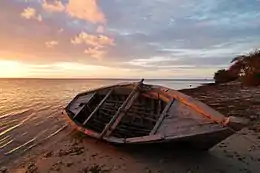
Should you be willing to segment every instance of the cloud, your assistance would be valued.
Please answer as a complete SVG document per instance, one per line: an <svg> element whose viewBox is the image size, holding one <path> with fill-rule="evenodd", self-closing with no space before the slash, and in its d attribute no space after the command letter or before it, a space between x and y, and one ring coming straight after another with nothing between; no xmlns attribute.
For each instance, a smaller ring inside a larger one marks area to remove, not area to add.
<svg viewBox="0 0 260 173"><path fill-rule="evenodd" d="M67 11L70 16L73 17L91 22L92 23L105 23L105 17L104 15L99 8L97 4L96 0L69 0L68 4L67 5Z"/></svg>
<svg viewBox="0 0 260 173"><path fill-rule="evenodd" d="M99 33L104 33L105 29L104 26L100 25L97 27L97 28L96 32Z"/></svg>
<svg viewBox="0 0 260 173"><path fill-rule="evenodd" d="M84 53L90 56L91 57L99 59L103 57L106 53L105 51L100 49L96 47L92 48L89 48L85 49Z"/></svg>
<svg viewBox="0 0 260 173"><path fill-rule="evenodd" d="M60 43L57 41L47 41L49 42L45 42L46 47L51 48L52 48L58 45Z"/></svg>
<svg viewBox="0 0 260 173"><path fill-rule="evenodd" d="M113 39L103 35L92 35L85 32L81 32L80 34L74 37L71 41L71 43L75 45L80 44L84 44L95 47L101 48L105 46L111 46L115 45Z"/></svg>
<svg viewBox="0 0 260 173"><path fill-rule="evenodd" d="M26 7L28 8L25 8L21 14L20 14L22 18L29 19L35 19L39 21L42 21L42 17L39 13L38 15L36 11L34 8Z"/></svg>
<svg viewBox="0 0 260 173"><path fill-rule="evenodd" d="M40 64L44 63L69 62L83 63L98 65L136 69L142 69L135 74L151 76L164 74L168 70L167 74L171 75L175 72L185 76L187 69L193 69L192 74L196 75L196 71L206 68L218 68L225 65L229 65L230 60L235 56L250 49L259 47L260 39L259 3L240 1L229 1L201 0L194 2L190 0L181 1L159 0L153 1L145 0L141 3L135 0L131 1L119 0L60 0L30 0L26 3L22 0L0 1L0 15L1 30L0 35L0 59L17 60L23 62ZM44 22L37 22L39 14L41 14ZM21 14L22 9L27 8L27 4L34 10L28 9ZM59 45L51 44L52 40L58 41ZM29 22L23 18L37 21ZM132 71L127 74L132 75Z"/></svg>
<svg viewBox="0 0 260 173"><path fill-rule="evenodd" d="M104 35L92 35L85 32L82 32L76 36L72 39L71 38L71 43L74 45L85 45L89 47L84 50L84 53L94 58L98 58L99 59L106 55L107 49L107 47L115 45L114 40Z"/></svg>
<svg viewBox="0 0 260 173"><path fill-rule="evenodd" d="M42 5L43 9L50 12L59 12L66 11L69 16L84 20L93 23L105 23L105 17L101 10L99 8L97 4L96 0L68 0L68 4L64 5L61 0L43 0ZM102 30L101 27L100 30Z"/></svg>
<svg viewBox="0 0 260 173"><path fill-rule="evenodd" d="M65 6L62 4L61 0L43 0L42 5L42 7L46 10L50 12L60 12L65 10Z"/></svg>
<svg viewBox="0 0 260 173"><path fill-rule="evenodd" d="M58 30L58 33L62 33L64 30L65 29L61 28Z"/></svg>
<svg viewBox="0 0 260 173"><path fill-rule="evenodd" d="M157 64L161 62L166 61L170 62L178 60L176 58L166 57L151 57L153 58L141 59L134 59L128 62L126 62L126 64L135 65L133 66L149 67L154 67L156 63Z"/></svg>

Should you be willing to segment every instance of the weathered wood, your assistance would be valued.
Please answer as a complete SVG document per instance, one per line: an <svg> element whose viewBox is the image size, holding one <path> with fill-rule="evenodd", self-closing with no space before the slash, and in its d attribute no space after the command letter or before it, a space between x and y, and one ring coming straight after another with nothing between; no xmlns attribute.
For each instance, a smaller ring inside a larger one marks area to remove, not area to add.
<svg viewBox="0 0 260 173"><path fill-rule="evenodd" d="M158 101L157 114L159 116L161 112L161 100L159 98L160 98L160 94L158 93Z"/></svg>
<svg viewBox="0 0 260 173"><path fill-rule="evenodd" d="M156 124L150 133L150 135L154 135L157 131L157 130L161 124L166 115L167 115L168 111L172 105L175 100L176 99L173 99L169 102L168 103L164 109L157 122L156 123Z"/></svg>
<svg viewBox="0 0 260 173"><path fill-rule="evenodd" d="M108 124L104 130L106 130L100 134L101 139L103 135L108 136L109 136L121 120L122 118L131 106L136 98L138 97L139 93L135 93L131 98L132 98L124 107L120 107L118 110L118 111L114 117L112 118L111 123Z"/></svg>
<svg viewBox="0 0 260 173"><path fill-rule="evenodd" d="M160 134L156 135L152 135L152 136L150 135L138 137L128 138L125 140L125 143L144 143L159 140L161 140L165 138Z"/></svg>
<svg viewBox="0 0 260 173"><path fill-rule="evenodd" d="M102 132L99 137L99 139L103 138L103 136L109 136L120 121L130 107L131 107L135 100L139 95L139 88L142 84L143 83L143 79L139 82L138 82L134 88L125 101L118 110L117 112L111 120L106 126Z"/></svg>
<svg viewBox="0 0 260 173"><path fill-rule="evenodd" d="M109 117L111 119L112 118L114 114L105 112L102 110L100 110L100 116L105 117Z"/></svg>
<svg viewBox="0 0 260 173"><path fill-rule="evenodd" d="M197 143L198 139L203 145L205 142L205 137L212 137L211 139L207 138L210 144L215 144L229 136L234 131L230 131L226 134L221 133L228 130L222 122L222 120L227 120L217 114L210 108L200 102L190 98L189 97L178 92L164 87L143 84L141 92L133 92L133 85L121 85L120 88L117 84L109 89L114 89L115 93L104 102L102 106L99 106L101 100L103 100L108 91L108 88L94 90L103 97L96 97L90 103L89 99L94 91L82 94L75 97L69 105L65 108L66 112L64 113L76 128L89 136L100 139L101 138L109 142L118 143L143 143L172 142L182 140L187 140L187 142L193 142ZM85 120L89 114L92 114L88 122L84 127L78 124ZM82 104L84 108L75 120L73 118L82 107ZM239 125L244 126L246 124L238 122ZM95 114L92 112L97 109ZM127 97L127 93L131 93ZM176 101L172 102L174 98Z"/></svg>
<svg viewBox="0 0 260 173"><path fill-rule="evenodd" d="M152 122L156 122L158 120L147 116L144 116L149 114L141 113L143 114L139 113L137 114L134 112L128 112L127 116L136 117L144 119L144 120L148 120Z"/></svg>
<svg viewBox="0 0 260 173"><path fill-rule="evenodd" d="M88 117L84 122L83 125L87 125L86 124L92 117L99 109L105 102L108 97L110 96L113 91L113 89L111 89L102 100L99 104L94 110Z"/></svg>
<svg viewBox="0 0 260 173"><path fill-rule="evenodd" d="M111 112L111 114L109 115L113 116L114 114L115 112L116 114L116 110L115 109L111 109L102 107L102 108L99 109L100 112Z"/></svg>
<svg viewBox="0 0 260 173"><path fill-rule="evenodd" d="M133 126L138 125L137 123L133 123L133 121L129 120L122 119L120 124L123 123L121 124L125 124L129 126ZM106 113L102 111L101 114L102 116L103 114L102 118L105 120L112 117L112 115L108 113ZM142 118L143 119L151 122L152 123L156 123L156 120L152 119L148 117L141 117L139 115L138 118ZM139 124L140 126L140 128L146 128L147 125L145 124ZM130 116L128 112L129 119L130 118L135 118L137 117L135 114L135 116L131 114Z"/></svg>
<svg viewBox="0 0 260 173"><path fill-rule="evenodd" d="M114 100L116 101L107 100L105 104L103 104L107 106L109 105L113 106L111 105L120 105L121 103L121 105L125 102L123 101L118 101ZM137 103L136 102L134 106L137 107L144 108L144 105L138 102Z"/></svg>
<svg viewBox="0 0 260 173"><path fill-rule="evenodd" d="M148 125L155 124L157 120L159 117L158 115L148 112L143 111L145 110L139 110L139 108L135 107L135 103L128 112L125 118L128 118L128 120L124 119L122 121L124 120L124 123L129 123L129 126L133 126L132 125L137 123L133 121L137 118L141 120L139 121L142 121L141 125L144 127L147 125L143 123L148 123ZM107 107L109 106L104 107L104 104L99 110L100 114L99 114L101 118L103 114L104 115L107 117L112 117L113 114L116 113L116 109L115 111L114 107ZM152 109L151 112L153 112ZM150 130L152 129L150 128L149 128ZM103 118L105 118L104 116ZM146 122L143 122L144 121Z"/></svg>
<svg viewBox="0 0 260 173"><path fill-rule="evenodd" d="M73 119L74 119L78 116L85 106L88 106L88 103L92 101L90 100L92 100L96 97L97 93L96 92L94 93L90 96L91 97L87 99L89 100L83 100L88 102L84 104L86 104L87 105L83 105L79 108L78 109L76 112L74 110L74 115ZM79 103L81 104L84 102ZM80 101L79 99L78 102ZM76 104L75 102L74 104Z"/></svg>
<svg viewBox="0 0 260 173"><path fill-rule="evenodd" d="M117 132L122 130L123 131L130 134L133 133L144 133L149 134L150 130L148 129L146 129L134 127L132 126L130 129L128 125L122 125L118 126L118 128L114 131L118 131Z"/></svg>

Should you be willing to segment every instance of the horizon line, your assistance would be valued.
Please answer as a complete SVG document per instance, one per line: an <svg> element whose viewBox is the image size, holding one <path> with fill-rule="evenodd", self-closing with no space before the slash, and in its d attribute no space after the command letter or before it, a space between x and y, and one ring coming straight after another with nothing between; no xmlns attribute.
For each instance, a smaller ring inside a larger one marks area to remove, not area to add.
<svg viewBox="0 0 260 173"><path fill-rule="evenodd" d="M213 78L113 78L115 77L109 78L105 78L99 77L101 78L97 78L85 77L87 78L77 77L72 78L70 77L58 78L42 77L0 77L0 79L37 79L54 80L52 79L61 80L138 80L142 79L147 80L213 80Z"/></svg>

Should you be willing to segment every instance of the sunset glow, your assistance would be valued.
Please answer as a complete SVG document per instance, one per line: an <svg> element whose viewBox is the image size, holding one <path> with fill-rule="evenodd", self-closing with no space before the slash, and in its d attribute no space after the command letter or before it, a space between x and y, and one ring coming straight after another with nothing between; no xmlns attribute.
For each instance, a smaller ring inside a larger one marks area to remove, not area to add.
<svg viewBox="0 0 260 173"><path fill-rule="evenodd" d="M0 5L0 22L1 26L0 35L0 77L67 78L87 78L92 77L97 78L133 78L137 77L152 78L212 78L213 73L218 69L227 67L233 57L259 47L260 43L260 22L259 1L241 2L220 2L213 0L200 0L196 3L190 0L184 1L146 1L142 3L138 1L68 0L1 0Z"/></svg>
<svg viewBox="0 0 260 173"><path fill-rule="evenodd" d="M19 62L13 61L0 61L0 77L20 77L24 76L26 72L26 67L25 69L24 65L20 64Z"/></svg>

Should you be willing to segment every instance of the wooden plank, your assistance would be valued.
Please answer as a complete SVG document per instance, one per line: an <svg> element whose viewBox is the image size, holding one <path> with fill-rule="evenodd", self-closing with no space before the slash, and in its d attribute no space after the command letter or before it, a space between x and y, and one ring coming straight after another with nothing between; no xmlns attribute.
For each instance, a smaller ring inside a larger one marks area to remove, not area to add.
<svg viewBox="0 0 260 173"><path fill-rule="evenodd" d="M108 97L110 96L113 91L113 89L111 89L102 100L99 104L88 117L84 122L83 125L87 125L86 124L98 110L105 102Z"/></svg>
<svg viewBox="0 0 260 173"><path fill-rule="evenodd" d="M165 137L160 134L156 134L158 135L151 135L153 136L149 135L140 137L134 137L125 139L125 143L144 143L149 142L147 143L161 140L165 139L163 138Z"/></svg>
<svg viewBox="0 0 260 173"><path fill-rule="evenodd" d="M135 100L139 95L139 88L142 84L143 83L143 79L139 82L138 82L132 91L124 102L119 109L118 109L116 113L111 120L105 127L101 134L100 133L99 139L103 138L105 135L105 137L110 135L115 128L121 120L122 118L130 107L131 107Z"/></svg>
<svg viewBox="0 0 260 173"><path fill-rule="evenodd" d="M136 117L139 118L153 122L157 122L157 120L151 117L147 117L150 115L146 113L140 113L132 112L128 112L127 116L128 115L132 117Z"/></svg>
<svg viewBox="0 0 260 173"><path fill-rule="evenodd" d="M78 116L85 106L86 105L82 105L80 108L79 107L75 113L75 111L73 112L74 114L73 120L74 119ZM95 92L96 93L92 93L92 95L88 98L86 103L84 104L87 104L95 97L97 93ZM83 99L79 99L81 98L79 96L78 100L76 100L74 104L76 104ZM85 101L87 100L82 100Z"/></svg>
<svg viewBox="0 0 260 173"><path fill-rule="evenodd" d="M106 129L104 130L107 130L103 133L103 135L108 136L109 136L119 123L123 117L129 109L134 102L137 97L138 97L139 93L135 93L134 97L133 95L131 99L125 107L126 108L120 109L119 107L119 113L115 114L118 116L114 116L112 119L112 123L108 125L110 126L110 127Z"/></svg>
<svg viewBox="0 0 260 173"><path fill-rule="evenodd" d="M161 103L160 96L158 92L158 101L157 114L159 117L161 110L162 107Z"/></svg>
<svg viewBox="0 0 260 173"><path fill-rule="evenodd" d="M193 98L178 91L164 87L158 86L156 86L154 90L159 92L160 91L163 93L175 98L184 104L190 107L198 112L203 116L219 124L226 125L222 123L224 123L226 119L226 117L217 111L211 108L205 104L201 102L196 100ZM165 90L168 90L168 92L166 93Z"/></svg>
<svg viewBox="0 0 260 173"><path fill-rule="evenodd" d="M142 117L138 115L136 115L132 113L128 112L127 115L128 116L130 117L128 118L137 118L135 117L139 118L138 117L151 122L151 123L155 123L158 122L154 119L147 117ZM106 113L102 111L101 110L102 117L107 117L111 118L112 117L111 114ZM131 121L123 121L125 122L121 121L123 123L131 123ZM130 126L135 126L133 124ZM143 127L145 126L144 124Z"/></svg>
<svg viewBox="0 0 260 173"><path fill-rule="evenodd" d="M163 120L167 114L172 105L175 100L176 99L171 99L170 103L169 101L168 103L161 114L159 118L154 127L150 133L150 135L154 135L157 131Z"/></svg>

